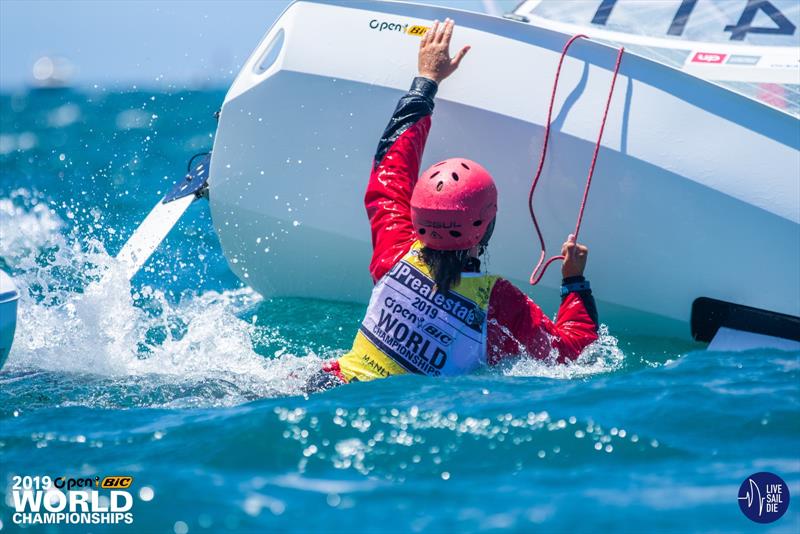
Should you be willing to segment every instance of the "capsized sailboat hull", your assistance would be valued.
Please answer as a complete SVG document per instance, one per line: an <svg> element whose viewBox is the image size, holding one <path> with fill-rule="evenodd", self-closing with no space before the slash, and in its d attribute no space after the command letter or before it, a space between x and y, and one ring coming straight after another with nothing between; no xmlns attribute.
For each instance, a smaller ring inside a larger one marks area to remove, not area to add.
<svg viewBox="0 0 800 534"><path fill-rule="evenodd" d="M440 88L423 166L454 155L479 161L498 179L500 211L487 262L489 268L524 287L538 252L525 201L541 144L550 90L561 48L569 36L512 21L432 7L380 2L300 2L291 5L265 36L234 82L223 105L212 157L210 200L213 220L230 267L247 284L266 295L366 301L372 284L367 269L371 247L362 198L377 140L395 104L415 75L419 28L449 16L458 22L453 46L473 45L459 70ZM701 296L800 316L800 124L793 117L655 62L627 53L622 63L580 238L591 247L588 273L600 301L604 321L616 327L687 336L691 303ZM563 68L547 164L535 205L545 234L554 252L573 225L610 82L616 50L596 43L577 42ZM559 275L554 267L530 294L547 307L555 304Z"/></svg>

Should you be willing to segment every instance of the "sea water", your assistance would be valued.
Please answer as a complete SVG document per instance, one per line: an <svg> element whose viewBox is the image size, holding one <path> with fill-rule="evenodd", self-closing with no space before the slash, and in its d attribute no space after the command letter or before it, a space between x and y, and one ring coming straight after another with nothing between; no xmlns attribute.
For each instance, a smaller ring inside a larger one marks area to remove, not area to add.
<svg viewBox="0 0 800 534"><path fill-rule="evenodd" d="M210 148L222 91L114 92L98 88L81 91L38 91L0 95L0 267L13 274L22 292L15 345L0 376L0 529L14 531L11 487L14 475L84 477L133 476L133 526L91 526L90 531L199 532L316 530L419 531L533 530L538 531L800 531L800 502L791 503L786 516L769 526L754 524L740 512L737 496L740 484L753 472L772 471L785 479L800 500L800 354L772 351L716 354L685 340L615 336L615 325L603 325L603 335L574 365L553 366L520 359L473 376L443 379L405 376L303 396L302 383L322 362L347 351L365 306L305 299L264 299L240 284L225 264L205 202L196 202L142 272L129 282L111 259L150 209L184 171L188 158Z"/></svg>

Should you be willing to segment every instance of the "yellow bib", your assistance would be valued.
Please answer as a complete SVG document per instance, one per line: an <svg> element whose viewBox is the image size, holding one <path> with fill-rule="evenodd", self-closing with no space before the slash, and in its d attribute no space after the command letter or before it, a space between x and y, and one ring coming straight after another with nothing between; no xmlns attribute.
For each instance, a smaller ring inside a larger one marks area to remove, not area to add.
<svg viewBox="0 0 800 534"><path fill-rule="evenodd" d="M340 370L347 380L365 381L398 374L413 373L435 376L453 376L472 372L486 361L486 314L492 289L497 280L497 276L474 273L462 273L461 281L445 295L438 293L429 268L420 257L421 242L415 242L409 251L375 286L364 318L351 350L339 360Z"/></svg>

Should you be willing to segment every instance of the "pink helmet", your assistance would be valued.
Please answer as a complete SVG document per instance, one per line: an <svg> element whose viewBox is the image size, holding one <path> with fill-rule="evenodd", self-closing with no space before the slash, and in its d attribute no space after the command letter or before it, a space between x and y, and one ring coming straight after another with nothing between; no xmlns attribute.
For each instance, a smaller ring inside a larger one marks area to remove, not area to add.
<svg viewBox="0 0 800 534"><path fill-rule="evenodd" d="M493 221L497 211L497 192L493 178L485 168L471 160L460 158L451 158L433 165L421 175L413 191L411 202L411 215L413 226L424 246L437 250L460 250L469 249L479 244L489 225Z"/></svg>

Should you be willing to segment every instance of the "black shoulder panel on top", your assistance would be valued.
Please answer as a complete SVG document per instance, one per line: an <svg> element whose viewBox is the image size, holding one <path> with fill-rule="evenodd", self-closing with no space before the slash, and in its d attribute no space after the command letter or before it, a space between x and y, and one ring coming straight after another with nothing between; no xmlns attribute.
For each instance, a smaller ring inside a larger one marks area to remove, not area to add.
<svg viewBox="0 0 800 534"><path fill-rule="evenodd" d="M435 81L422 77L416 77L413 81L409 92L400 99L391 118L382 135L374 159L374 167L379 164L392 145L406 130L425 116L432 114L434 106L434 98L438 87Z"/></svg>

